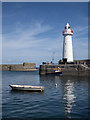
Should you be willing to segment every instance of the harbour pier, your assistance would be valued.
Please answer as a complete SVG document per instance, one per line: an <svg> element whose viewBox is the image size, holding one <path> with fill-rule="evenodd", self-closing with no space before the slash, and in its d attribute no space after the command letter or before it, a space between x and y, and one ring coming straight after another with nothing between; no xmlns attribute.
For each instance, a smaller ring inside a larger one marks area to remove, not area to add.
<svg viewBox="0 0 90 120"><path fill-rule="evenodd" d="M90 76L90 67L86 65L82 64L64 64L52 65L54 64L50 65L44 64L45 65L40 65L39 72L40 75L45 75L51 73L53 73L54 69L60 67L62 72L62 75L71 75L74 76L72 75L79 76Z"/></svg>
<svg viewBox="0 0 90 120"><path fill-rule="evenodd" d="M37 71L38 69L36 67L36 63L28 63L24 62L23 64L6 64L0 65L0 70L4 70L13 71Z"/></svg>

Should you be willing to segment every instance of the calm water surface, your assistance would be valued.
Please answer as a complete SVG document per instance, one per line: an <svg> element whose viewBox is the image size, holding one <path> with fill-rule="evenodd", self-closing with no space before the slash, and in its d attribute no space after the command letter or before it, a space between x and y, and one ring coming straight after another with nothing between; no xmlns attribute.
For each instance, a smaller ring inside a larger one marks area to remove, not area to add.
<svg viewBox="0 0 90 120"><path fill-rule="evenodd" d="M87 118L88 116L88 77L68 76L51 75L41 76L39 75L38 71L36 72L17 72L7 71L3 71L2 76L2 117L5 118ZM44 92L39 92L41 93L35 92L20 92L12 91L10 87L9 88L9 84L37 85L41 85L45 87L45 88ZM57 86L55 85L56 83L57 85Z"/></svg>

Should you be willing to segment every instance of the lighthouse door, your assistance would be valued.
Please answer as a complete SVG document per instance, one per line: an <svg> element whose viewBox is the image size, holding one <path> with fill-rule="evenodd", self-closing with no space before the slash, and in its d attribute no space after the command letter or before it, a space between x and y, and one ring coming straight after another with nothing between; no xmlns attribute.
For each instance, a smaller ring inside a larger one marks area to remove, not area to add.
<svg viewBox="0 0 90 120"><path fill-rule="evenodd" d="M64 64L67 63L67 58L63 58L63 62Z"/></svg>

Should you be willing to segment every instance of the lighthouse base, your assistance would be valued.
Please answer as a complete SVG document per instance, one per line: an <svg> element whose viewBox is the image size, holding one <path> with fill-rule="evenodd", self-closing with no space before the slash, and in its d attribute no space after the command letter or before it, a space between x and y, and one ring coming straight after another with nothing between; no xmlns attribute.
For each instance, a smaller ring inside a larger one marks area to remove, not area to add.
<svg viewBox="0 0 90 120"><path fill-rule="evenodd" d="M72 61L68 61L67 58L63 58L62 63L65 64L74 64L74 62Z"/></svg>
<svg viewBox="0 0 90 120"><path fill-rule="evenodd" d="M63 58L63 62L66 63L67 63L67 58Z"/></svg>

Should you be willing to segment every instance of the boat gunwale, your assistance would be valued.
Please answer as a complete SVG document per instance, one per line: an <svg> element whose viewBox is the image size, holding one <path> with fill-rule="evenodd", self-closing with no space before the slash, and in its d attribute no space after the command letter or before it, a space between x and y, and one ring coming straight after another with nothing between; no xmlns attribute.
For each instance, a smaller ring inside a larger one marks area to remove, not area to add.
<svg viewBox="0 0 90 120"><path fill-rule="evenodd" d="M35 86L23 85L14 85L10 84L9 86L12 88L39 88L44 89L44 87L42 86Z"/></svg>

